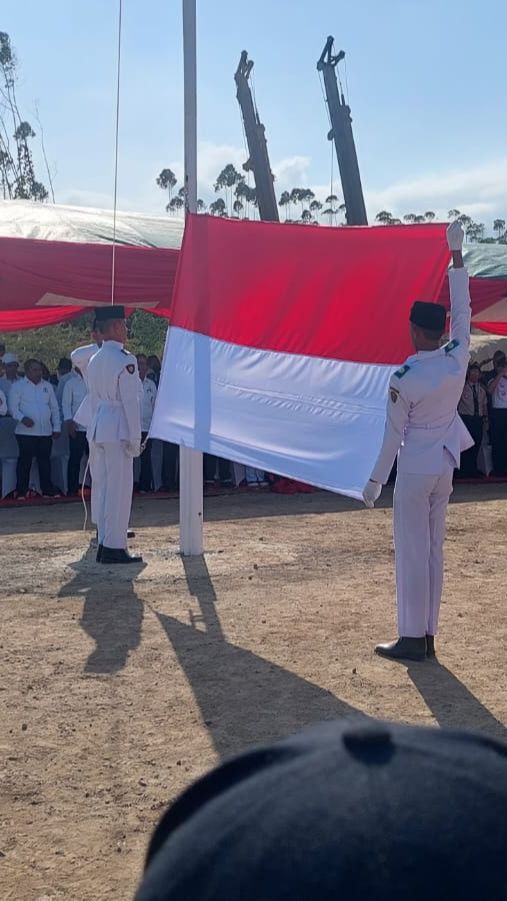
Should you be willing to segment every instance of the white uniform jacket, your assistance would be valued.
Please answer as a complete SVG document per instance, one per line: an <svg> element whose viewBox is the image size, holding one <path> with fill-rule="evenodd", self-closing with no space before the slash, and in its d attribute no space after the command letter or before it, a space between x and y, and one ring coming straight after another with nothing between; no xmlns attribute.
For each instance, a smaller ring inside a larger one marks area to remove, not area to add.
<svg viewBox="0 0 507 901"><path fill-rule="evenodd" d="M450 341L444 346L434 351L418 353L408 358L405 364L395 372L390 381L386 423L383 444L371 476L372 480L383 483L387 481L397 454L399 472L437 475L442 473L444 464L444 450L448 451L456 467L459 467L460 453L473 445L473 441L456 410L463 390L469 358L470 328L471 313L468 274L464 268L452 269L449 273L451 308Z"/></svg>
<svg viewBox="0 0 507 901"><path fill-rule="evenodd" d="M73 367L78 370L82 375L86 386L87 384L87 372L89 363L92 357L97 353L99 349L98 345L94 343L89 345L81 346L71 352L70 357ZM90 408L89 395L86 394L74 417L74 421L87 430L91 422L91 413Z"/></svg>
<svg viewBox="0 0 507 901"><path fill-rule="evenodd" d="M133 443L141 443L140 392L140 382L136 358L123 349L122 345L115 341L105 341L100 349L90 361L87 371L87 378L91 416L91 421L88 431L88 438L97 444L103 444L125 441Z"/></svg>

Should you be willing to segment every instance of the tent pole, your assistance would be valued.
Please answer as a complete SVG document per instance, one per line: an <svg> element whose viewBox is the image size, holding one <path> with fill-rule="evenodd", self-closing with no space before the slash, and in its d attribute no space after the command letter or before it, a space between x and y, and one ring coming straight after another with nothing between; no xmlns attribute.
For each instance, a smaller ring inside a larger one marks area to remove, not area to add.
<svg viewBox="0 0 507 901"><path fill-rule="evenodd" d="M186 216L197 212L197 109L196 86L196 0L182 0L183 26L184 92L184 149ZM180 446L180 550L183 556L201 555L203 551L203 456L201 452Z"/></svg>

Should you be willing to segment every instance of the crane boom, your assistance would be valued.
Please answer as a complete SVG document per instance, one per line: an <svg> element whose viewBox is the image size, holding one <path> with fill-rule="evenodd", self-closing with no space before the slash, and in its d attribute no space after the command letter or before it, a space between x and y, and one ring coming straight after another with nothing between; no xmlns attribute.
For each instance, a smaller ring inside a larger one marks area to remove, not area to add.
<svg viewBox="0 0 507 901"><path fill-rule="evenodd" d="M251 92L249 79L254 63L248 59L247 51L243 51L234 77L237 88L237 97L242 115L249 153L249 158L243 166L244 171L253 171L260 219L270 221L280 221L274 188L274 178L271 170L265 135L265 127L261 122Z"/></svg>
<svg viewBox="0 0 507 901"><path fill-rule="evenodd" d="M348 225L367 225L367 217L355 144L352 129L351 111L338 87L336 67L346 54L342 50L335 56L332 52L334 37L328 36L322 55L317 64L317 68L323 75L327 103L332 126L327 138L334 141L340 174Z"/></svg>

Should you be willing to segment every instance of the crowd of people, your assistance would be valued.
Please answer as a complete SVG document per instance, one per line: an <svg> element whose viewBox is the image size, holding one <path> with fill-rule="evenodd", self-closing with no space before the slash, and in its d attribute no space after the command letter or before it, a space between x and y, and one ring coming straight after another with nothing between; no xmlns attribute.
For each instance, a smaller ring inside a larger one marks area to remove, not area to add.
<svg viewBox="0 0 507 901"><path fill-rule="evenodd" d="M76 421L75 416L86 394L86 385L78 369L73 368L70 358L61 358L55 372L51 373L42 361L28 358L22 366L16 355L0 344L0 416L12 417L16 422L15 431L18 453L15 490L10 493L13 499L23 500L31 497L30 474L33 461L37 461L39 473L40 491L43 497L59 497L63 490L52 484L50 463L53 444L65 431L68 435L69 449L67 472L67 496L76 496L80 491L88 450L85 427ZM148 437L160 379L161 363L157 356L141 353L136 356L142 386L141 403L141 415L143 451L137 469L135 488L141 493L177 491L179 486L179 457L177 445L162 441L160 484L156 484L152 462L153 443ZM268 487L268 479L264 473L250 467L245 467L205 453L203 465L203 482L207 487Z"/></svg>
<svg viewBox="0 0 507 901"><path fill-rule="evenodd" d="M62 495L62 489L52 484L50 461L53 443L65 430L69 440L69 452L67 472L67 497L79 494L88 448L85 428L77 423L74 417L86 394L85 382L68 358L61 358L55 372L51 373L42 361L28 358L22 366L16 355L0 344L0 417L9 416L16 420L15 433L18 449L16 487L11 496L20 500L30 496L30 473L33 460L37 460L41 494L47 498ZM492 359L470 364L458 411L474 440L474 446L462 455L460 470L455 473L457 478L479 478L484 476L485 463L494 476L507 477L507 357L503 351L496 351ZM136 477L135 489L142 493L178 491L178 446L163 441L160 484L156 484L152 462L153 443L148 437L160 379L161 365L158 356L139 353L137 360L142 389L141 413L143 450ZM266 487L274 484L273 476L205 453L203 467L204 487ZM492 458L480 461L481 451Z"/></svg>

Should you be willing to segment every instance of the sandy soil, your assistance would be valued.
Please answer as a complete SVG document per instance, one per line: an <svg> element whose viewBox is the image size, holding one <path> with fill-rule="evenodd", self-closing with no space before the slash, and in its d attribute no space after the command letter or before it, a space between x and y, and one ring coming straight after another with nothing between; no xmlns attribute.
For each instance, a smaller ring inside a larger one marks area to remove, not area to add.
<svg viewBox="0 0 507 901"><path fill-rule="evenodd" d="M131 518L138 535L132 545L144 553L145 563L135 569L96 566L89 533L82 533L80 505L3 512L0 543L1 582L0 697L1 801L0 880L2 900L116 901L133 897L150 831L167 802L214 762L250 744L282 736L318 719L366 714L416 723L472 727L500 737L507 735L505 534L507 486L459 487L450 510L439 661L407 666L382 661L371 653L374 642L395 636L394 619L390 494L373 513L341 498L320 494L299 497L249 496L211 499L206 506L206 560L185 562L177 554L177 501L137 501Z"/></svg>

